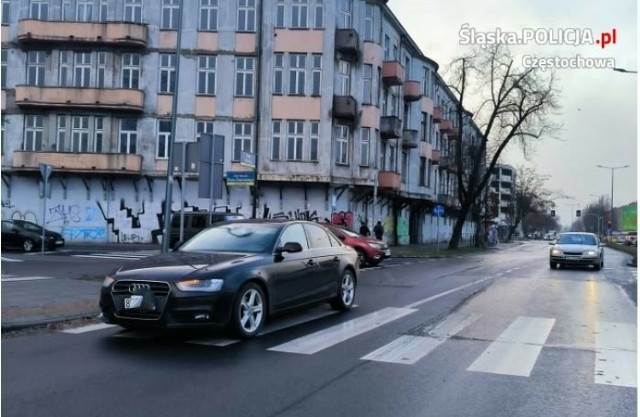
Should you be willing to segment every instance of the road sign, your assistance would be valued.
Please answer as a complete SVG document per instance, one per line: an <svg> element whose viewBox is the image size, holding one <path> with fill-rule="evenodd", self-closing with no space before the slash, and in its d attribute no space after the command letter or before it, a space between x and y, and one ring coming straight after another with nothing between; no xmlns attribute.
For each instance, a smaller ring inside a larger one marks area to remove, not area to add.
<svg viewBox="0 0 640 417"><path fill-rule="evenodd" d="M433 215L437 217L443 217L444 213L444 207L441 205L436 205L433 209Z"/></svg>
<svg viewBox="0 0 640 417"><path fill-rule="evenodd" d="M246 152L241 150L240 165L252 168L256 168L256 155L253 153Z"/></svg>
<svg viewBox="0 0 640 417"><path fill-rule="evenodd" d="M41 163L39 165L40 172L42 177L44 181L47 181L52 171L52 166L47 164Z"/></svg>
<svg viewBox="0 0 640 417"><path fill-rule="evenodd" d="M255 185L255 171L228 171L226 177L228 187L229 186L251 186Z"/></svg>

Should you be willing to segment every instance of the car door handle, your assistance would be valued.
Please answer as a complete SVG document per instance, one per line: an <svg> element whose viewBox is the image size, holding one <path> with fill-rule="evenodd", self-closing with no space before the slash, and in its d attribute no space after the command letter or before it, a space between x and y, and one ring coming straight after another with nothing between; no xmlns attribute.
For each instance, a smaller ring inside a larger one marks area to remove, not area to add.
<svg viewBox="0 0 640 417"><path fill-rule="evenodd" d="M336 255L333 259L333 261L338 262L340 261L340 258L337 256Z"/></svg>
<svg viewBox="0 0 640 417"><path fill-rule="evenodd" d="M309 259L306 264L308 266L314 266L316 264L314 260L313 259Z"/></svg>

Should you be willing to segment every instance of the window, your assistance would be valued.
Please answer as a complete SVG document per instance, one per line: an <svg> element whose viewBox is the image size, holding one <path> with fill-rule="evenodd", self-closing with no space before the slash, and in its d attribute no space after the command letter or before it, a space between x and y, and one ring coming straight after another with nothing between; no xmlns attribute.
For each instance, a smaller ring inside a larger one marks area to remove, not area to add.
<svg viewBox="0 0 640 417"><path fill-rule="evenodd" d="M123 53L122 56L122 88L129 89L139 89L140 69L140 54L136 53Z"/></svg>
<svg viewBox="0 0 640 417"><path fill-rule="evenodd" d="M373 102L372 95L373 97L373 66L370 64L363 64L363 104L372 104Z"/></svg>
<svg viewBox="0 0 640 417"><path fill-rule="evenodd" d="M349 138L349 131L347 126L338 125L335 127L336 149L335 162L338 164L348 165L348 160L349 154L348 150Z"/></svg>
<svg viewBox="0 0 640 417"><path fill-rule="evenodd" d="M385 61L389 61L390 59L390 51L391 53L390 44L390 37L387 35L385 35L384 38L384 48L383 46L384 52L384 59Z"/></svg>
<svg viewBox="0 0 640 417"><path fill-rule="evenodd" d="M103 152L103 140L104 134L103 130L104 126L104 121L102 116L96 116L94 123L94 152L98 153Z"/></svg>
<svg viewBox="0 0 640 417"><path fill-rule="evenodd" d="M365 24L364 33L364 41L374 41L374 5L369 3L365 3L365 13L364 26Z"/></svg>
<svg viewBox="0 0 640 417"><path fill-rule="evenodd" d="M43 86L44 84L45 68L46 52L42 51L29 51L27 57L27 84L33 86Z"/></svg>
<svg viewBox="0 0 640 417"><path fill-rule="evenodd" d="M304 122L300 121L288 121L287 148L287 160L292 161L301 161L303 153L304 131Z"/></svg>
<svg viewBox="0 0 640 417"><path fill-rule="evenodd" d="M308 0L293 0L292 8L291 27L296 28L308 28Z"/></svg>
<svg viewBox="0 0 640 417"><path fill-rule="evenodd" d="M274 57L274 89L273 94L282 94L284 91L283 83L284 63L284 53L276 53Z"/></svg>
<svg viewBox="0 0 640 417"><path fill-rule="evenodd" d="M272 132L271 155L271 160L277 161L280 160L281 136L281 121L275 119L272 123Z"/></svg>
<svg viewBox="0 0 640 417"><path fill-rule="evenodd" d="M4 24L10 24L11 17L10 13L11 5L11 0L2 0L2 10L1 23Z"/></svg>
<svg viewBox="0 0 640 417"><path fill-rule="evenodd" d="M66 139L67 115L57 115L57 128L56 137L55 150L58 152L62 152L66 149L64 148Z"/></svg>
<svg viewBox="0 0 640 417"><path fill-rule="evenodd" d="M282 233L280 239L277 246L280 247L287 243L292 242L299 243L304 251L309 248L305 232L301 223L289 225Z"/></svg>
<svg viewBox="0 0 640 417"><path fill-rule="evenodd" d="M72 116L72 123L71 142L70 151L72 152L88 152L89 140L89 116Z"/></svg>
<svg viewBox="0 0 640 417"><path fill-rule="evenodd" d="M25 115L25 120L24 151L38 151L42 150L44 130L44 116L40 115Z"/></svg>
<svg viewBox="0 0 640 417"><path fill-rule="evenodd" d="M338 73L336 79L337 84L336 88L338 95L345 96L350 95L350 82L351 66L350 62L343 60L339 60L338 67Z"/></svg>
<svg viewBox="0 0 640 417"><path fill-rule="evenodd" d="M128 154L135 154L137 151L137 119L128 118L126 119L120 119L119 124L119 137L118 152Z"/></svg>
<svg viewBox="0 0 640 417"><path fill-rule="evenodd" d="M162 159L168 158L168 152L169 142L171 139L171 129L172 125L170 120L159 120L158 123L158 133L156 155L157 158Z"/></svg>
<svg viewBox="0 0 640 417"><path fill-rule="evenodd" d="M421 125L421 141L425 142L427 141L428 131L428 114L423 112L422 114Z"/></svg>
<svg viewBox="0 0 640 417"><path fill-rule="evenodd" d="M163 0L162 7L162 12L160 29L164 29L177 30L178 26L179 12L179 0Z"/></svg>
<svg viewBox="0 0 640 417"><path fill-rule="evenodd" d="M369 166L370 144L370 128L366 128L362 127L360 133L360 166L367 167Z"/></svg>
<svg viewBox="0 0 640 417"><path fill-rule="evenodd" d="M423 80L422 84L423 90L422 94L426 97L430 97L429 90L428 85L429 87L429 80L430 76L428 68L425 65L423 68Z"/></svg>
<svg viewBox="0 0 640 417"><path fill-rule="evenodd" d="M234 123L234 130L233 153L233 161L239 161L241 157L241 151L252 152L252 141L253 127L252 123Z"/></svg>
<svg viewBox="0 0 640 417"><path fill-rule="evenodd" d="M124 21L142 23L142 0L124 0Z"/></svg>
<svg viewBox="0 0 640 417"><path fill-rule="evenodd" d="M218 29L218 0L200 0L200 9L199 24L198 29L204 31L214 31Z"/></svg>
<svg viewBox="0 0 640 417"><path fill-rule="evenodd" d="M198 56L198 94L215 95L216 79L216 56L211 55L207 56Z"/></svg>
<svg viewBox="0 0 640 417"><path fill-rule="evenodd" d="M427 187L431 187L431 178L433 165L431 160L428 160L427 163Z"/></svg>
<svg viewBox="0 0 640 417"><path fill-rule="evenodd" d="M305 224L304 227L308 234L308 238L311 248L324 248L331 247L331 242L329 239L329 237L323 228L312 224Z"/></svg>
<svg viewBox="0 0 640 417"><path fill-rule="evenodd" d="M102 22L106 22L108 19L108 9L109 3L108 5L108 0L100 0L99 3L98 17L98 21Z"/></svg>
<svg viewBox="0 0 640 417"><path fill-rule="evenodd" d="M277 4L276 5L276 22L275 27L278 28L282 28L286 27L285 18L286 9L286 5L285 0L278 0Z"/></svg>
<svg viewBox="0 0 640 417"><path fill-rule="evenodd" d="M324 11L323 0L316 0L316 3L314 11L314 23L313 27L316 29L322 29L324 26Z"/></svg>
<svg viewBox="0 0 640 417"><path fill-rule="evenodd" d="M198 139L199 138L201 134L213 134L214 132L214 122L212 121L197 121L196 124L196 139Z"/></svg>
<svg viewBox="0 0 640 417"><path fill-rule="evenodd" d="M427 161L426 157L420 157L419 176L419 186L426 186L426 169Z"/></svg>
<svg viewBox="0 0 640 417"><path fill-rule="evenodd" d="M338 0L338 16L337 27L344 29L348 28L352 28L353 0Z"/></svg>
<svg viewBox="0 0 640 417"><path fill-rule="evenodd" d="M312 80L312 95L321 95L322 66L322 56L318 54L313 54L312 57L313 61Z"/></svg>
<svg viewBox="0 0 640 417"><path fill-rule="evenodd" d="M49 0L31 0L30 4L29 15L29 19L45 20L49 19L48 18L48 6Z"/></svg>
<svg viewBox="0 0 640 417"><path fill-rule="evenodd" d="M107 52L97 52L97 59L98 63L97 70L97 74L96 87L101 88L105 88L105 80L106 68Z"/></svg>
<svg viewBox="0 0 640 417"><path fill-rule="evenodd" d="M4 88L3 89L7 87L6 76L7 78L7 64L8 52L5 48L1 52L0 66L1 70L0 74L1 88Z"/></svg>
<svg viewBox="0 0 640 417"><path fill-rule="evenodd" d="M312 121L311 124L310 148L310 161L316 162L320 159L318 157L319 137L319 121Z"/></svg>
<svg viewBox="0 0 640 417"><path fill-rule="evenodd" d="M389 171L397 172L396 169L396 148L393 146L389 146Z"/></svg>
<svg viewBox="0 0 640 417"><path fill-rule="evenodd" d="M74 55L74 80L73 85L77 87L90 87L91 69L92 64L91 61L91 52L76 52Z"/></svg>
<svg viewBox="0 0 640 417"><path fill-rule="evenodd" d="M175 86L175 78L176 54L160 54L160 93L173 93Z"/></svg>
<svg viewBox="0 0 640 417"><path fill-rule="evenodd" d="M77 0L76 5L76 21L83 22L90 22L92 19L92 6L93 0Z"/></svg>
<svg viewBox="0 0 640 417"><path fill-rule="evenodd" d="M237 30L241 32L255 32L256 28L256 0L238 0L237 25Z"/></svg>
<svg viewBox="0 0 640 417"><path fill-rule="evenodd" d="M75 19L75 12L72 8L71 4L71 0L62 0L62 20L65 21L70 21Z"/></svg>
<svg viewBox="0 0 640 417"><path fill-rule="evenodd" d="M254 64L254 58L250 57L236 57L236 73L235 96L244 97L252 97L253 95Z"/></svg>
<svg viewBox="0 0 640 417"><path fill-rule="evenodd" d="M304 95L305 91L305 68L306 54L290 54L289 87L289 93L296 95Z"/></svg>
<svg viewBox="0 0 640 417"><path fill-rule="evenodd" d="M64 87L70 85L70 81L69 80L71 73L70 69L73 58L73 51L60 51L59 56L59 85Z"/></svg>

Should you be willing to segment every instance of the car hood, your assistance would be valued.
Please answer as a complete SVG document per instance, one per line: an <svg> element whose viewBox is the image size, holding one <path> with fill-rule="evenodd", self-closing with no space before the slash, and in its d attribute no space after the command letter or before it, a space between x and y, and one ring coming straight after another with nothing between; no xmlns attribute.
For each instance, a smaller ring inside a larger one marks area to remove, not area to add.
<svg viewBox="0 0 640 417"><path fill-rule="evenodd" d="M116 280L128 279L143 280L153 280L174 282L189 277L196 277L201 274L220 270L236 264L246 262L250 259L255 257L255 254L235 253L207 253L185 252L177 251L141 259L141 260L128 264L117 270L115 276Z"/></svg>
<svg viewBox="0 0 640 417"><path fill-rule="evenodd" d="M559 249L563 251L564 252L572 252L581 253L588 250L593 250L597 251L598 247L593 245L571 244L556 244L552 247L555 249Z"/></svg>

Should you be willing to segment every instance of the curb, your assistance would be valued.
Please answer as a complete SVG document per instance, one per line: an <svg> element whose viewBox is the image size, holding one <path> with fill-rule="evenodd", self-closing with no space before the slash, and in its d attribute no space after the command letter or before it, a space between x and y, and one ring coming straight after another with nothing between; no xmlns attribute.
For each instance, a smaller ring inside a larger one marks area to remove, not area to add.
<svg viewBox="0 0 640 417"><path fill-rule="evenodd" d="M99 318L99 312L92 310L90 311L78 313L46 319L17 322L6 324L2 323L0 327L3 334L6 333L38 327L42 327L50 325L84 318L89 319Z"/></svg>

